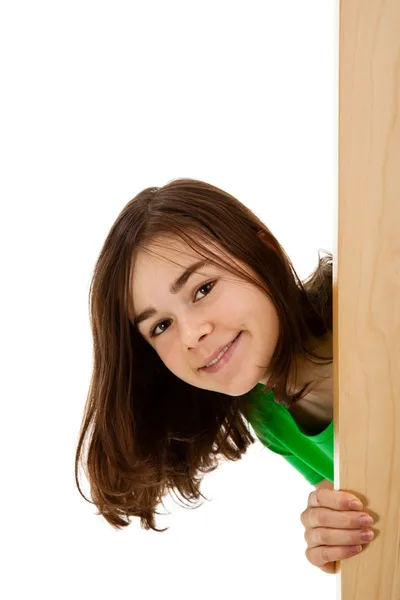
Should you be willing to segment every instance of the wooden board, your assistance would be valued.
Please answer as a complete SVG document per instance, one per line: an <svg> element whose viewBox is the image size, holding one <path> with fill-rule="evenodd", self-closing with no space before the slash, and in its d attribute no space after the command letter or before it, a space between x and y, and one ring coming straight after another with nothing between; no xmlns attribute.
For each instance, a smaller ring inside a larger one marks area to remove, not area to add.
<svg viewBox="0 0 400 600"><path fill-rule="evenodd" d="M338 585L338 598L342 600L400 600L400 4L399 0L340 0L339 43L339 165L337 235L334 257L334 382L335 488L352 492L361 498L367 511L379 519L374 528L376 538L357 556L337 563Z"/></svg>

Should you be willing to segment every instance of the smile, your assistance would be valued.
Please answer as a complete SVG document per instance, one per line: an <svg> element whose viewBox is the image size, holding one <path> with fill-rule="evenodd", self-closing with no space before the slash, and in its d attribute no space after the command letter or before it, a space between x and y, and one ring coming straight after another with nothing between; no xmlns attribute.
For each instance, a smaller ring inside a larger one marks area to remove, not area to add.
<svg viewBox="0 0 400 600"><path fill-rule="evenodd" d="M241 339L241 331L238 336L220 353L219 357L217 357L216 362L211 362L210 366L206 367L203 367L199 370L209 373L214 373L220 370L227 364L228 364L236 349Z"/></svg>

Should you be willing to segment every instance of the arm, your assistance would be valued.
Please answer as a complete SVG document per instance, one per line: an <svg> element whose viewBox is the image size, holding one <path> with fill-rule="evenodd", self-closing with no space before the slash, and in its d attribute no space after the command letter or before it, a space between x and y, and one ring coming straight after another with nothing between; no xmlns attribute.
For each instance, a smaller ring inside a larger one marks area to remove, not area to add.
<svg viewBox="0 0 400 600"><path fill-rule="evenodd" d="M334 483L329 480L325 479L320 482L314 485L316 489L320 489L322 488L334 490Z"/></svg>

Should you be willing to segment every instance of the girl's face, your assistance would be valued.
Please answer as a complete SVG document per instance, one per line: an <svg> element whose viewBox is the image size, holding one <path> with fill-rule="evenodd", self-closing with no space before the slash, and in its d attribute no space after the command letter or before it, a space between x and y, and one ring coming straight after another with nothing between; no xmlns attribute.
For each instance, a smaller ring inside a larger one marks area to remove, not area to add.
<svg viewBox="0 0 400 600"><path fill-rule="evenodd" d="M154 244L148 249L156 255L139 250L133 263L131 287L131 299L134 310L134 319L147 309L154 309L154 313L138 323L138 331L154 349L167 368L180 379L195 387L237 396L247 393L259 382L265 382L270 362L278 341L279 329L278 315L274 305L268 296L254 285L213 264L209 264L199 267L173 291L171 285L192 265L203 258L181 240L169 238L162 246ZM216 372L201 370L216 352L234 340L241 333L229 361ZM247 265L227 254L230 260L257 279L256 273Z"/></svg>

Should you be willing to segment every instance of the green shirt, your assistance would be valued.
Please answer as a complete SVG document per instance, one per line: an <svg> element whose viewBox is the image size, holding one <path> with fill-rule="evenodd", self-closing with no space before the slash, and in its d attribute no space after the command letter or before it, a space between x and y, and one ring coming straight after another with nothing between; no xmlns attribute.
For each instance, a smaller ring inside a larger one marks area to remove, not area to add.
<svg viewBox="0 0 400 600"><path fill-rule="evenodd" d="M267 448L283 457L307 479L313 486L326 478L334 483L334 438L333 421L319 434L312 436L302 433L295 421L286 407L275 402L272 389L266 393L262 393L263 385L258 383L248 395L251 401L249 412L249 421L259 439Z"/></svg>

